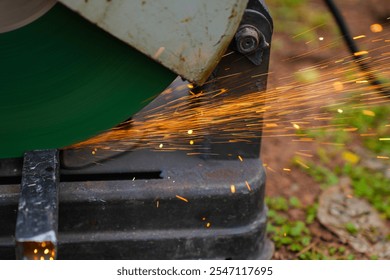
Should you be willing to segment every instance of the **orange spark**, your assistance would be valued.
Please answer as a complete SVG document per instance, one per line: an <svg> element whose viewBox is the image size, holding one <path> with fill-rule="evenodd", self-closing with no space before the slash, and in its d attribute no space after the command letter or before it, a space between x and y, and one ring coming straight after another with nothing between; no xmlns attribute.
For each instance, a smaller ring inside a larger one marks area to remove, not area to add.
<svg viewBox="0 0 390 280"><path fill-rule="evenodd" d="M383 30L383 26L380 24L379 24L375 23L377 24L372 24L370 27L371 32L376 33L382 32Z"/></svg>
<svg viewBox="0 0 390 280"><path fill-rule="evenodd" d="M245 183L247 187L248 190L251 191L251 188L248 182L246 180Z"/></svg>
<svg viewBox="0 0 390 280"><path fill-rule="evenodd" d="M187 199L181 196L177 195L176 194L176 198L177 198L183 201L188 203L189 202L188 199Z"/></svg>

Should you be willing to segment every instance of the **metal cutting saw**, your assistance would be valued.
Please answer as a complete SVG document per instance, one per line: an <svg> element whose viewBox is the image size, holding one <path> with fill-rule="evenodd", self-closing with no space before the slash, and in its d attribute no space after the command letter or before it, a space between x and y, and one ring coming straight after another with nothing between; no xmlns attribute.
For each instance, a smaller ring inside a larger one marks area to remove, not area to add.
<svg viewBox="0 0 390 280"><path fill-rule="evenodd" d="M187 87L164 96L158 94L164 89L190 83L200 92L224 88L226 92L215 99L199 94L200 103L188 98L189 106L202 106L203 102L223 103L226 96L237 97L266 89L272 29L272 19L263 0L166 0L160 1L138 0L0 0L0 196L0 259L105 259L259 259L272 257L272 246L265 236L266 210L264 202L264 188L265 176L259 156L261 131L249 134L245 140L237 143L226 141L231 135L224 133L206 135L204 141L193 150L209 151L192 157L180 150L162 154L149 149L120 151L105 151L97 157L90 149L70 149L66 148L115 127L119 130L125 120L137 118L140 112L147 116L149 110L159 110L162 104L191 95ZM261 121L261 114L254 114L252 119Z"/></svg>

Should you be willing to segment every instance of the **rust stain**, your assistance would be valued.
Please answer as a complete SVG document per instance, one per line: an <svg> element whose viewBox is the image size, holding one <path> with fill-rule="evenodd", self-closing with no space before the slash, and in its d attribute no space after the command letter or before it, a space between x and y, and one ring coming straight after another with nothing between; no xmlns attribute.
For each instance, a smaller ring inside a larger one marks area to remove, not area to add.
<svg viewBox="0 0 390 280"><path fill-rule="evenodd" d="M187 23L191 21L192 19L192 17L188 17L183 19L182 18L181 23Z"/></svg>

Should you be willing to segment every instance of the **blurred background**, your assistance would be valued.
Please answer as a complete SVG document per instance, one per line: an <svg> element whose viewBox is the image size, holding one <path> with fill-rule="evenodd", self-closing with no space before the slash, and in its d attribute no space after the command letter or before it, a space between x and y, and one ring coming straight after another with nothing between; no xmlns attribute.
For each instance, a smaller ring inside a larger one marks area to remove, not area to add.
<svg viewBox="0 0 390 280"><path fill-rule="evenodd" d="M276 247L273 259L390 259L390 105L389 93L383 93L389 86L389 43L390 3L386 0L335 0L361 53L353 55L360 57L371 66L369 72L382 82L383 89L371 85L367 78L367 73L362 73L345 44L332 16L322 0L268 0L268 5L274 21L268 92L269 100L265 120L261 154L267 174L267 203L270 210L268 232Z"/></svg>

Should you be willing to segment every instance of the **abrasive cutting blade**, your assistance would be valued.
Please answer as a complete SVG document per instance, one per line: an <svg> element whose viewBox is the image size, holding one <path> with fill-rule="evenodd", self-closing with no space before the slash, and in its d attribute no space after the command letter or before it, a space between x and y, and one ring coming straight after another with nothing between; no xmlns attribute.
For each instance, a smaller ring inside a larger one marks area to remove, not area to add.
<svg viewBox="0 0 390 280"><path fill-rule="evenodd" d="M58 0L0 0L0 33L7 32L21 27L28 24L41 16L52 8Z"/></svg>
<svg viewBox="0 0 390 280"><path fill-rule="evenodd" d="M38 149L59 148L78 142L112 127L129 118L148 103L144 102L162 91L176 77L173 73L103 31L60 4L56 4L50 11L32 23L16 30L0 34L0 158L22 156L24 151Z"/></svg>

